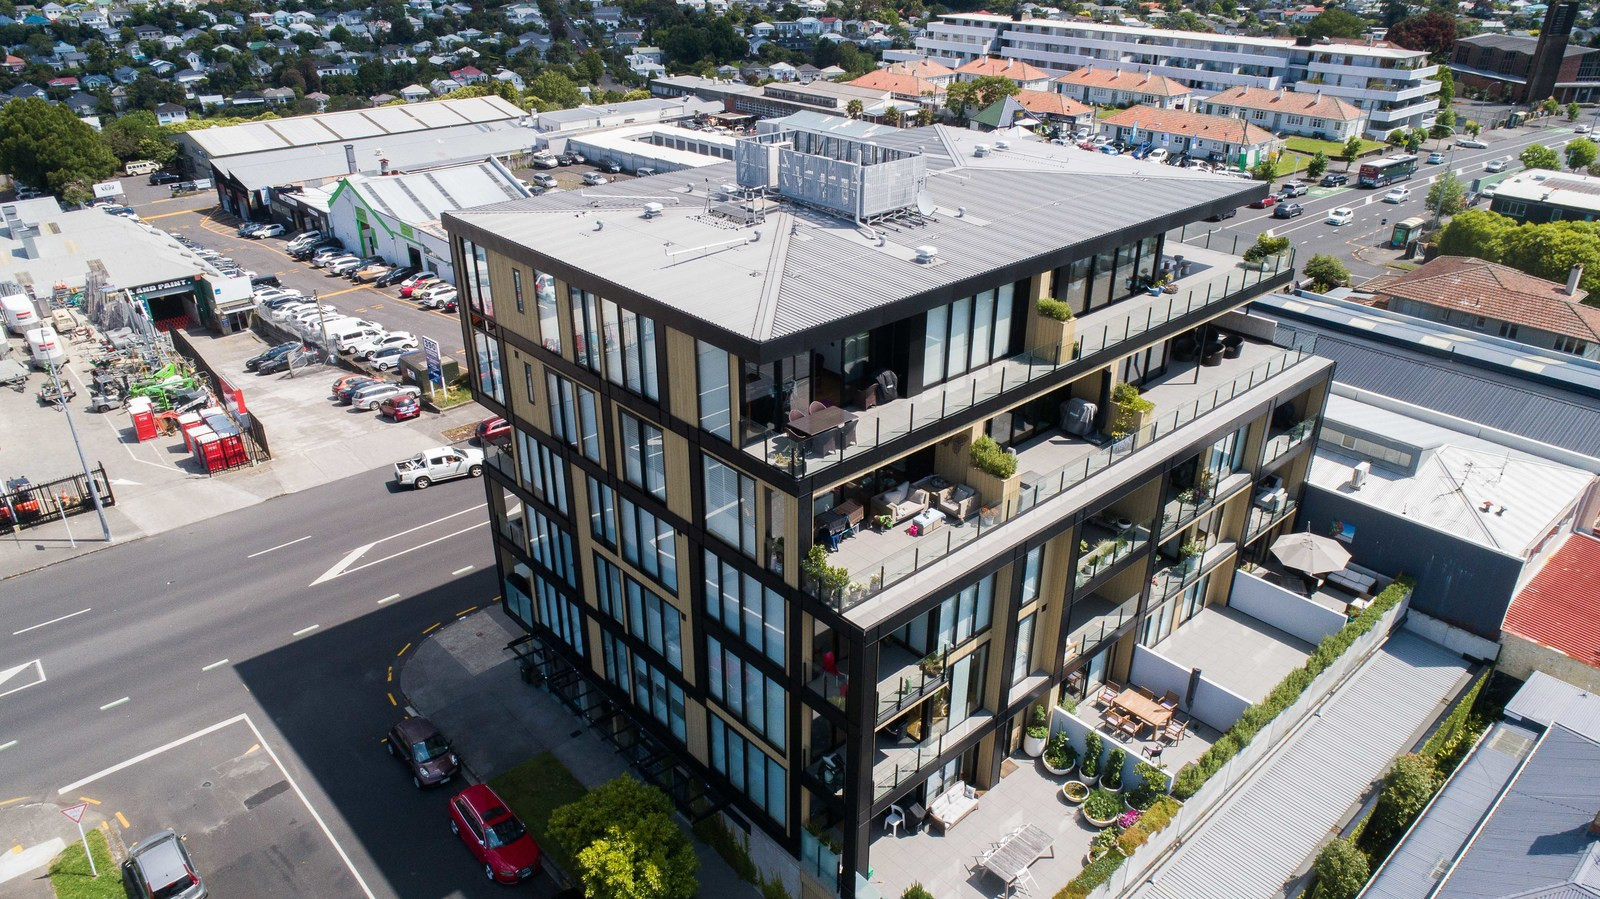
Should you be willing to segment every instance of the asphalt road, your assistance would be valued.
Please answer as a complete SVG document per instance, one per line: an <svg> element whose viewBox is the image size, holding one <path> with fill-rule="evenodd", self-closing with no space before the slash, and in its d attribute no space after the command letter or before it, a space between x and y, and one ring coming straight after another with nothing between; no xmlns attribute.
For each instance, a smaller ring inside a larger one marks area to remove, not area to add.
<svg viewBox="0 0 1600 899"><path fill-rule="evenodd" d="M397 716L395 668L426 632L497 598L482 485L460 480L424 492L396 491L381 469L5 581L0 599L0 814L11 801L95 802L90 818L108 819L128 843L166 827L189 832L198 858L234 889L214 895L380 896L499 896L447 829L444 791L417 792L383 749L382 735ZM515 891L538 896L554 892L545 878Z"/></svg>
<svg viewBox="0 0 1600 899"><path fill-rule="evenodd" d="M1414 178L1396 185L1411 188L1411 198L1396 205L1380 201L1387 189L1367 189L1356 187L1327 188L1313 187L1308 195L1295 201L1304 205L1304 215L1291 219L1274 218L1273 210L1241 208L1236 216L1217 225L1203 223L1186 229L1186 240L1204 240L1202 228L1211 231L1211 247L1241 254L1264 231L1291 238L1296 247L1298 265L1316 254L1334 255L1346 263L1356 284L1383 272L1385 262L1399 259L1399 251L1378 248L1388 239L1394 223L1409 217L1428 214L1424 206L1429 185L1447 170L1455 172L1469 192L1474 180L1488 176L1483 165L1493 160L1511 157L1510 174L1522 169L1516 158L1530 144L1545 144L1558 150L1575 135L1570 124L1562 123L1540 128L1488 131L1480 137L1490 146L1481 150L1457 148L1447 153L1446 164L1421 164ZM1329 211L1341 207L1353 208L1356 218L1344 226L1326 224ZM1418 154L1425 159L1437 142L1431 141ZM1331 164L1330 172L1344 172L1342 161ZM1354 183L1357 166L1347 172Z"/></svg>

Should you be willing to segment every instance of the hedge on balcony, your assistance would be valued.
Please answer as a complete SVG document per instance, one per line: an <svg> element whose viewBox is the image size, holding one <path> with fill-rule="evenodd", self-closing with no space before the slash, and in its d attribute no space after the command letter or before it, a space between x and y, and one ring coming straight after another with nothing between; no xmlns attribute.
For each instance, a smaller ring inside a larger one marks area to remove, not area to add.
<svg viewBox="0 0 1600 899"><path fill-rule="evenodd" d="M1001 479L1011 478L1016 472L1017 458L1004 450L991 437L981 436L970 445L971 464L980 471Z"/></svg>
<svg viewBox="0 0 1600 899"><path fill-rule="evenodd" d="M1379 594L1373 602L1339 631L1325 637L1302 667L1291 672L1276 686L1265 700L1248 708L1227 732L1197 760L1184 766L1176 776L1173 795L1185 801L1190 798L1264 727L1295 702L1316 677L1329 667L1363 635L1370 631L1384 614L1400 602L1413 586L1413 580L1402 577Z"/></svg>
<svg viewBox="0 0 1600 899"><path fill-rule="evenodd" d="M1110 852L1088 865L1071 881L1056 894L1054 899L1083 899L1109 879L1127 858L1124 852L1130 853L1146 842L1154 834L1165 828L1180 807L1179 803L1169 798L1160 799L1130 827L1117 837L1118 851Z"/></svg>

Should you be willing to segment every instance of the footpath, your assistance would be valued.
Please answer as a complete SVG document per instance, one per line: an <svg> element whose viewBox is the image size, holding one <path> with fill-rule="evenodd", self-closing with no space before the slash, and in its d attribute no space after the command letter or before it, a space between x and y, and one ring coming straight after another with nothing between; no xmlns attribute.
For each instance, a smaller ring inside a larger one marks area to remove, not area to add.
<svg viewBox="0 0 1600 899"><path fill-rule="evenodd" d="M629 770L613 749L549 693L523 682L517 662L505 646L522 633L495 604L432 633L411 655L398 677L407 705L449 734L459 749L469 782L488 781L540 754L551 752L585 788L592 789ZM754 886L740 879L722 857L689 834L701 863L698 875L701 896L719 899L751 899L760 895Z"/></svg>

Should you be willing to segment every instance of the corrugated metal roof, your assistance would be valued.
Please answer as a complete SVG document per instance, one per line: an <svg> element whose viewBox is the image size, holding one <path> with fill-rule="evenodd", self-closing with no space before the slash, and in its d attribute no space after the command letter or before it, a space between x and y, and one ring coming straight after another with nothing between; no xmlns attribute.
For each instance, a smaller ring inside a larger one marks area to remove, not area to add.
<svg viewBox="0 0 1600 899"><path fill-rule="evenodd" d="M1581 688L1539 671L1534 671L1505 708L1504 715L1507 720L1528 722L1544 727L1558 721L1568 728L1600 740L1600 697Z"/></svg>
<svg viewBox="0 0 1600 899"><path fill-rule="evenodd" d="M1522 766L1520 772L1436 892L1438 899L1496 899L1577 881L1592 864L1597 839L1587 831L1600 802L1600 743L1558 724L1551 727Z"/></svg>
<svg viewBox="0 0 1600 899"><path fill-rule="evenodd" d="M976 158L974 146L994 137L938 126L883 137L882 143L928 154L926 196L936 208L931 214L878 224L876 233L851 221L788 203L768 203L763 223L743 228L707 213L708 194L737 179L733 162L451 214L469 225L522 244L745 339L764 341L793 335L1121 230L1147 227L1149 219L1259 192L1250 182L1095 154L1018 138L1008 150ZM933 264L914 261L919 246L938 248ZM641 206L649 200L665 204L661 215L643 218Z"/></svg>
<svg viewBox="0 0 1600 899"><path fill-rule="evenodd" d="M537 135L512 119L495 122L462 124L433 129L375 136L351 140L359 169L375 173L379 168L378 157L389 159L392 169L405 170L424 168L526 150ZM212 161L214 166L223 176L236 178L250 190L286 184L312 182L335 178L350 173L342 141L266 150Z"/></svg>
<svg viewBox="0 0 1600 899"><path fill-rule="evenodd" d="M1583 534L1572 534L1513 599L1505 618L1503 629L1560 652L1585 665L1600 667L1600 540Z"/></svg>
<svg viewBox="0 0 1600 899"><path fill-rule="evenodd" d="M500 97L485 97L450 100L375 109L361 109L268 120L191 131L186 134L211 160L272 149L283 149L383 135L391 135L449 126L522 119L526 113Z"/></svg>
<svg viewBox="0 0 1600 899"><path fill-rule="evenodd" d="M1497 724L1474 752L1460 766L1357 899L1427 899L1503 791L1540 735L1538 731L1508 723Z"/></svg>
<svg viewBox="0 0 1600 899"><path fill-rule="evenodd" d="M1413 735L1437 714L1441 700L1454 694L1467 677L1467 665L1460 657L1407 631L1399 631L1376 652L1312 719L1254 773L1251 780L1236 789L1134 895L1136 899L1260 899L1279 896L1284 885L1336 828L1343 814L1389 766L1393 758L1410 748Z"/></svg>
<svg viewBox="0 0 1600 899"><path fill-rule="evenodd" d="M491 162L479 163L390 176L352 178L347 181L365 200L378 210L403 223L414 225L434 223L447 211L485 205L525 197L529 195L505 169Z"/></svg>

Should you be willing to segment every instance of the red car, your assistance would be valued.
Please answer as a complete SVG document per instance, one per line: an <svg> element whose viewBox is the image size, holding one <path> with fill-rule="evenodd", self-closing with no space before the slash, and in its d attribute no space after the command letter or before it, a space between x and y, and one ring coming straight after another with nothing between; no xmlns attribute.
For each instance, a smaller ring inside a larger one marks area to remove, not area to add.
<svg viewBox="0 0 1600 899"><path fill-rule="evenodd" d="M380 405L380 414L387 416L397 422L420 417L421 407L417 398L406 394L401 394L383 401Z"/></svg>
<svg viewBox="0 0 1600 899"><path fill-rule="evenodd" d="M476 429L476 436L480 446L486 446L492 443L508 443L511 437L512 428L506 420L500 417L491 417L480 422Z"/></svg>
<svg viewBox="0 0 1600 899"><path fill-rule="evenodd" d="M1249 208L1264 209L1273 206L1279 201L1280 197L1275 194L1269 194L1249 204Z"/></svg>
<svg viewBox="0 0 1600 899"><path fill-rule="evenodd" d="M477 860L482 863L486 878L495 882L514 884L532 877L541 867L541 851L520 820L513 815L502 800L485 784L476 784L462 791L450 801L450 826Z"/></svg>

